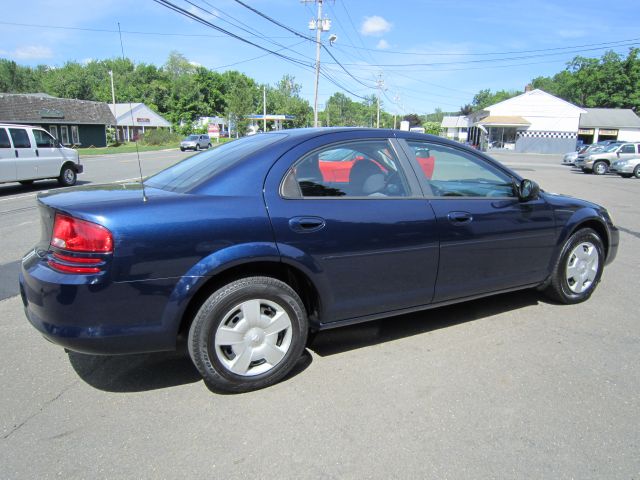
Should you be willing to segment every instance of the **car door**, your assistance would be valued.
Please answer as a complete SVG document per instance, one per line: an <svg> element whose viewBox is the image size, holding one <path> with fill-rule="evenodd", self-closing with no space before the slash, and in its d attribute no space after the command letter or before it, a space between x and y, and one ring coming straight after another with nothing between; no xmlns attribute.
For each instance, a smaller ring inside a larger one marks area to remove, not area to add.
<svg viewBox="0 0 640 480"><path fill-rule="evenodd" d="M55 139L46 131L38 129L33 129L32 132L36 147L35 151L37 162L37 173L40 178L47 178L56 177L60 174L62 155Z"/></svg>
<svg viewBox="0 0 640 480"><path fill-rule="evenodd" d="M514 188L514 179L507 170L481 156L466 149L420 140L407 140L401 142L414 164L414 168L430 198L430 204L435 214L440 242L440 258L434 303L489 293L539 283L546 278L556 239L554 214L549 205L542 198L520 203ZM428 174L418 158L423 158L426 150L433 161Z"/></svg>
<svg viewBox="0 0 640 480"><path fill-rule="evenodd" d="M351 319L428 304L432 299L438 260L438 244L435 229L435 217L421 193L417 180L406 160L397 154L397 143L383 134L376 135L369 132L338 132L322 135L297 146L280 158L269 173L265 186L265 200L282 260L304 270L312 279L322 298L321 321L328 322ZM348 182L332 183L324 179L318 163L320 158L329 158L344 151L362 159L353 163Z"/></svg>
<svg viewBox="0 0 640 480"><path fill-rule="evenodd" d="M9 128L9 132L12 140L14 153L15 157L17 180L26 180L39 178L38 173L38 160L35 154L35 148L29 135L28 129L24 128Z"/></svg>
<svg viewBox="0 0 640 480"><path fill-rule="evenodd" d="M13 151L8 132L5 128L0 128L0 182L5 182L16 181L16 161L15 152Z"/></svg>

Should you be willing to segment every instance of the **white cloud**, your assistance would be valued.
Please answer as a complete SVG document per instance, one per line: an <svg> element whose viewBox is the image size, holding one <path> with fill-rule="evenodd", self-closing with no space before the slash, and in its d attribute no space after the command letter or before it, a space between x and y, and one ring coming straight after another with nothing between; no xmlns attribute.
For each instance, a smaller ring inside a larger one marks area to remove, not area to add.
<svg viewBox="0 0 640 480"><path fill-rule="evenodd" d="M366 36L379 36L390 31L392 27L392 24L382 17L378 16L372 16L370 17L366 17L360 29L360 33Z"/></svg>
<svg viewBox="0 0 640 480"><path fill-rule="evenodd" d="M9 53L11 57L22 60L39 59L43 59L52 58L53 54L52 50L48 47L44 46L37 46L24 46L16 48L13 52Z"/></svg>
<svg viewBox="0 0 640 480"><path fill-rule="evenodd" d="M577 29L562 29L557 32L560 37L565 38L579 38L584 37L588 34L585 30Z"/></svg>
<svg viewBox="0 0 640 480"><path fill-rule="evenodd" d="M390 48L390 46L388 42L384 39L381 39L378 43L376 47L378 49L385 50Z"/></svg>

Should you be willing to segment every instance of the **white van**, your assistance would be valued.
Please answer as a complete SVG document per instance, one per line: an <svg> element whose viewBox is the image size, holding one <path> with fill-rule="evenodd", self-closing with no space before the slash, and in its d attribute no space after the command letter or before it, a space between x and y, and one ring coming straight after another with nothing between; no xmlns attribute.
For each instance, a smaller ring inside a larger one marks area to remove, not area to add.
<svg viewBox="0 0 640 480"><path fill-rule="evenodd" d="M75 184L79 173L83 173L83 167L80 163L79 155L77 151L64 146L44 129L32 126L7 124L0 124L0 183L13 182L19 182L24 185L31 184L34 180L47 179L57 179L61 186L71 186Z"/></svg>

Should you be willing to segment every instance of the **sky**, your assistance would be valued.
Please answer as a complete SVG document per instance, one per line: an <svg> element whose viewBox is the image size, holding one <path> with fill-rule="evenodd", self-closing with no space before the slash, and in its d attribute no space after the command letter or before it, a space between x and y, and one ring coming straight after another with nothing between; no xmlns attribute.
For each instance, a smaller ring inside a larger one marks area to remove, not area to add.
<svg viewBox="0 0 640 480"><path fill-rule="evenodd" d="M437 108L452 112L469 103L480 89L522 90L533 78L559 73L575 55L598 58L609 49L625 56L631 46L640 46L640 33L631 8L632 0L526 0L455 0L422 1L418 0L323 0L323 16L331 21L330 30L322 33L321 75L319 86L320 110L331 95L339 91L356 101L379 92L384 110L397 114L433 112ZM262 84L274 85L287 73L302 87L301 93L313 106L316 44L305 37L315 37L315 30L309 30L309 22L317 16L317 3L311 0L167 0L171 4L210 23L206 26L153 0L54 0L3 0L0 21L0 56L24 65L62 66L69 61L85 62L122 56L117 25L121 26L124 55L137 63L164 64L172 50L183 54L190 62L218 71L239 70ZM232 33L235 38L213 27Z"/></svg>

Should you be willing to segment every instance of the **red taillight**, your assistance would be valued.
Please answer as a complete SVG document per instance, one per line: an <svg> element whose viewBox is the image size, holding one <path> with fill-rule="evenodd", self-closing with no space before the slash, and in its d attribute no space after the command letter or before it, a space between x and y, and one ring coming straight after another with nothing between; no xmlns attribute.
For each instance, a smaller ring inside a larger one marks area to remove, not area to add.
<svg viewBox="0 0 640 480"><path fill-rule="evenodd" d="M99 273L104 265L104 258L73 256L78 253L103 254L113 252L113 238L111 232L103 226L57 213L54 221L53 232L50 245L65 252L54 251L48 262L49 266L63 273L82 274L92 274ZM71 255L66 255L68 251Z"/></svg>
<svg viewBox="0 0 640 480"><path fill-rule="evenodd" d="M51 246L74 252L109 253L113 252L113 239L110 231L104 227L97 224L74 218L66 215L56 214L51 242Z"/></svg>

